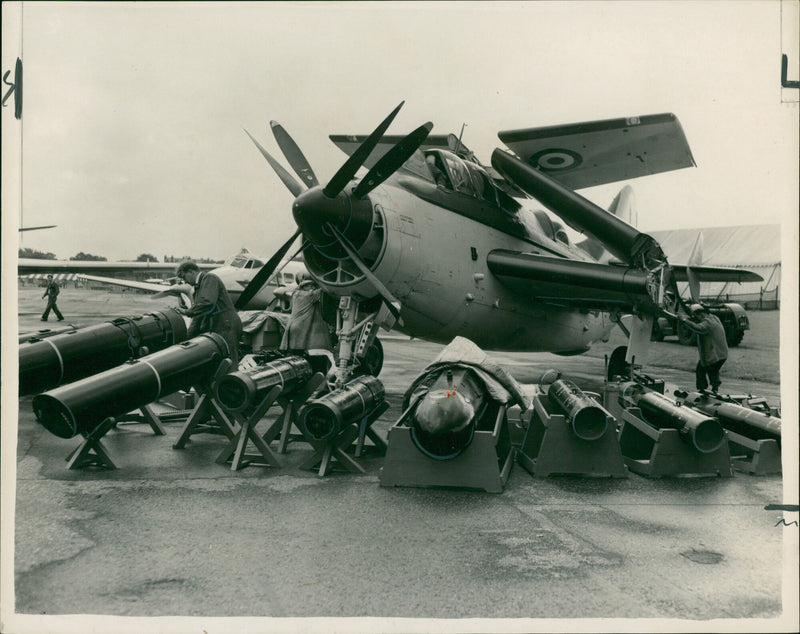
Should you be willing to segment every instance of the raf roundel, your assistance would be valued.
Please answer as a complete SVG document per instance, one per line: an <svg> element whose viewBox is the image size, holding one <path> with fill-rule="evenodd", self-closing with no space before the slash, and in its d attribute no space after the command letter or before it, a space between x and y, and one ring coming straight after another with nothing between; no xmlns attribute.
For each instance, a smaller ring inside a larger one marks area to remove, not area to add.
<svg viewBox="0 0 800 634"><path fill-rule="evenodd" d="M547 172L560 171L574 168L578 166L582 163L582 156L574 151L561 148L549 148L540 151L532 155L529 160L530 164L535 167Z"/></svg>

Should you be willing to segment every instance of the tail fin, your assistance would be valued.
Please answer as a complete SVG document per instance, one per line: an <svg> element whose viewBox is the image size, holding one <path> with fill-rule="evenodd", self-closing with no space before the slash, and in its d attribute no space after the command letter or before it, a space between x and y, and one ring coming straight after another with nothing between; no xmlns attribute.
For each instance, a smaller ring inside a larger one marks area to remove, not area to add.
<svg viewBox="0 0 800 634"><path fill-rule="evenodd" d="M625 185L615 197L609 207L608 211L622 220L635 227L638 223L638 214L636 208L633 190L630 185Z"/></svg>
<svg viewBox="0 0 800 634"><path fill-rule="evenodd" d="M635 227L638 221L638 214L636 208L632 187L626 184L618 193L610 204L608 211L627 223ZM610 260L612 256L601 243L591 238L588 238L577 245L592 256L595 259L602 262L606 262Z"/></svg>

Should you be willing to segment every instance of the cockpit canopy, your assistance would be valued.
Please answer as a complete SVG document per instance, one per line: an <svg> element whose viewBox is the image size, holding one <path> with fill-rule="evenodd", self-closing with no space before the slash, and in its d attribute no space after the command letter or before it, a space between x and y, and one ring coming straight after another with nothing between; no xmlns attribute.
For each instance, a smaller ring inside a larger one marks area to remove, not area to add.
<svg viewBox="0 0 800 634"><path fill-rule="evenodd" d="M510 212L516 211L519 207L518 203L506 193L496 187L483 167L471 161L466 160L454 153L446 150L435 149L424 151L426 165L437 186L446 190L485 200Z"/></svg>
<svg viewBox="0 0 800 634"><path fill-rule="evenodd" d="M247 269L260 268L264 265L264 262L251 256L241 255L242 254L236 256L230 261L230 267Z"/></svg>

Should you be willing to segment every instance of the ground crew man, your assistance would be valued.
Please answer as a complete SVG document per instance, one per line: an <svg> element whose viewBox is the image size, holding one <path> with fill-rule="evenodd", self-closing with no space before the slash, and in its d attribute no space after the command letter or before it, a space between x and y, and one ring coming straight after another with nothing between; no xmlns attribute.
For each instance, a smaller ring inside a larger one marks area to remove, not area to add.
<svg viewBox="0 0 800 634"><path fill-rule="evenodd" d="M48 321L49 314L52 309L57 318L58 321L62 321L64 318L56 304L57 299L60 289L57 283L53 280L53 276L51 273L48 277L48 284L42 298L43 299L47 296L47 306L41 318L42 321Z"/></svg>
<svg viewBox="0 0 800 634"><path fill-rule="evenodd" d="M728 356L728 349L724 327L718 317L710 313L707 308L698 304L693 304L690 308L691 318L681 316L681 320L698 336L698 347L699 359L696 369L696 390L706 390L710 384L713 392L717 392L721 384L720 371Z"/></svg>
<svg viewBox="0 0 800 634"><path fill-rule="evenodd" d="M192 308L177 310L182 314L192 318L187 333L189 339L206 332L212 332L220 335L226 340L233 365L231 370L236 370L238 365L238 350L239 340L242 333L242 323L230 297L223 283L218 276L210 272L200 272L198 265L190 260L180 264L176 270L176 276L195 287Z"/></svg>
<svg viewBox="0 0 800 634"><path fill-rule="evenodd" d="M280 345L280 350L298 353L318 349L331 350L331 341L329 328L323 317L321 305L322 297L322 291L313 280L309 278L303 273L299 273L297 277L298 285L293 292L291 300L291 314Z"/></svg>

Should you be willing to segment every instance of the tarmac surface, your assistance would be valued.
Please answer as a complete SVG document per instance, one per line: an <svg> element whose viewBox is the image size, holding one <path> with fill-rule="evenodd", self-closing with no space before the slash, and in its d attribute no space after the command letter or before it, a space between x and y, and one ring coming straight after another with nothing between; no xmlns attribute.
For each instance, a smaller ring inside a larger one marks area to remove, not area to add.
<svg viewBox="0 0 800 634"><path fill-rule="evenodd" d="M8 632L47 632L84 626L97 631L217 632L232 624L212 617L274 617L270 621L233 620L234 631L551 631L563 630L796 631L796 587L785 581L785 567L796 560L797 514L764 508L784 501L781 475L718 477L646 478L633 472L621 479L563 476L536 478L515 464L502 494L450 489L380 487L377 476L385 458L370 452L358 459L366 474L337 470L324 477L299 467L313 452L308 444L291 442L279 468L249 466L236 472L214 460L228 440L220 435L197 434L180 451L172 448L184 424L165 422L166 436L156 436L147 424L124 424L108 433L102 441L118 468L114 470L67 470L65 459L82 438L59 439L34 421L30 397L19 398L14 557L14 616L3 615ZM381 333L386 358L381 376L391 408L372 426L383 439L399 415L404 391L443 346ZM544 353L490 353L523 384L534 384L545 371L554 366L586 390L601 391L605 355L613 349L614 340L581 357L560 357ZM778 383L724 378L724 389L763 396L773 404L781 397ZM692 372L658 367L658 374L670 387L692 387ZM197 617L178 621L57 617L51 615L110 615L116 617ZM20 307L20 333L42 326ZM383 617L342 621L298 621L288 617ZM523 431L512 414L511 433L518 441ZM585 622L572 619L638 619L634 621ZM455 619L434 622L406 619Z"/></svg>

